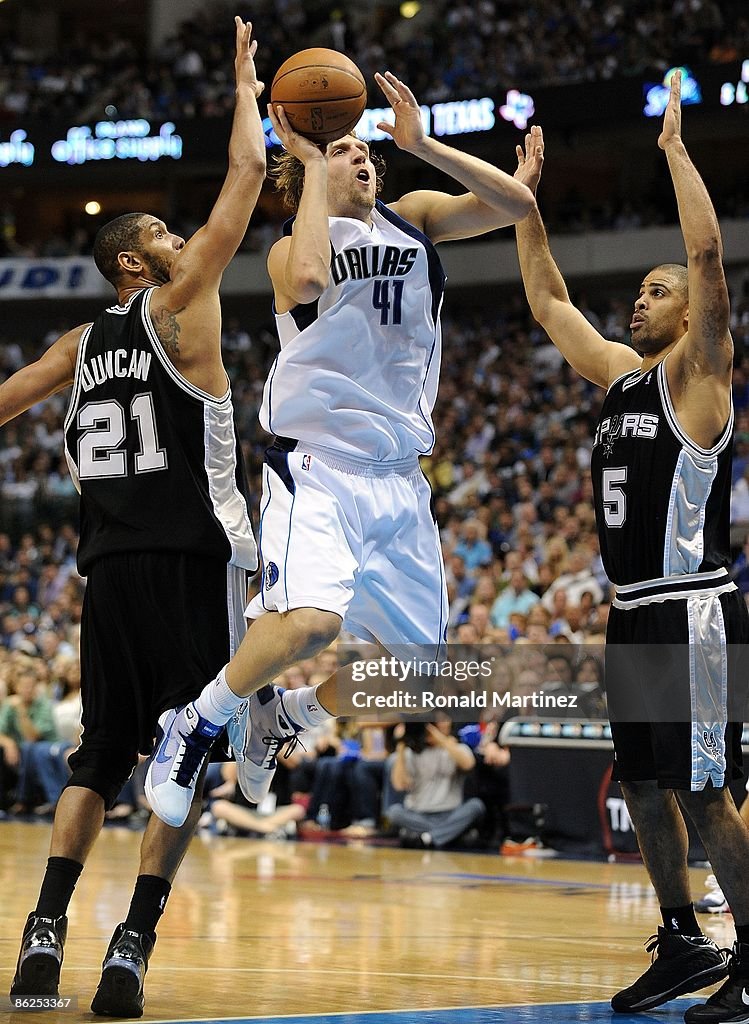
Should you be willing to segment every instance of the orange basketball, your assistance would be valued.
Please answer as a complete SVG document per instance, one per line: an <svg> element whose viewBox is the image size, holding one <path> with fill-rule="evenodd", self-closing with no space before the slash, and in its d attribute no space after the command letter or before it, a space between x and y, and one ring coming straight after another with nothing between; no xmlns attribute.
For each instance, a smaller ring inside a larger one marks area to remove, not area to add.
<svg viewBox="0 0 749 1024"><path fill-rule="evenodd" d="M366 83L358 67L341 52L325 48L310 48L297 53L283 63L274 77L271 88L271 104L282 104L292 130L317 143L323 144L341 137L353 129L359 120L366 106Z"/></svg>

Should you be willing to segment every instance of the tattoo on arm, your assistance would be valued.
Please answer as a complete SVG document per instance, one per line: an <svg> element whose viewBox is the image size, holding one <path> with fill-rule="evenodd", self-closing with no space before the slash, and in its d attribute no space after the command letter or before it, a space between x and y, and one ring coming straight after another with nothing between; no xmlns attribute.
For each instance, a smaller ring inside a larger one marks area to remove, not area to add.
<svg viewBox="0 0 749 1024"><path fill-rule="evenodd" d="M175 358L179 357L179 334L181 329L176 317L187 307L182 307L174 311L164 307L152 312L152 319L159 339L170 357Z"/></svg>

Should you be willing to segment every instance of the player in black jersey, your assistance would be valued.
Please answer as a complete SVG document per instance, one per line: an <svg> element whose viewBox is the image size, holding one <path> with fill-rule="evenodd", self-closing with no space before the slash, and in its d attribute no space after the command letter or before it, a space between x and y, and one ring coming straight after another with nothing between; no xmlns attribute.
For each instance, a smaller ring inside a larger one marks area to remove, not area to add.
<svg viewBox="0 0 749 1024"><path fill-rule="evenodd" d="M674 72L659 145L665 152L677 199L688 265L659 265L643 279L631 323L631 348L606 341L571 303L537 210L516 226L521 271L532 313L571 365L587 379L607 389L591 459L595 508L604 567L616 590L607 629L607 688L615 752L615 775L621 783L645 863L661 905L663 924L649 950L657 952L650 967L635 983L612 998L616 1012L643 1011L729 976L707 1003L689 1008L687 1023L749 1021L749 834L726 785L741 774L741 721L745 707L745 675L735 665L749 638L748 611L729 575L729 505L733 420L731 397L733 350L719 226L709 195L681 140L680 72ZM692 906L687 867L688 840L683 812L692 817L735 916L737 941L729 958L701 933ZM542 130L533 126L518 154L517 178L536 191L543 162Z"/></svg>
<svg viewBox="0 0 749 1024"><path fill-rule="evenodd" d="M0 386L0 424L73 383L73 392L65 429L66 455L81 494L80 571L88 576L81 631L83 730L81 743L70 759L71 777L56 807L49 860L37 905L26 922L10 999L57 994L67 928L67 908L82 867L112 804L142 754L150 753L161 712L192 700L227 660L243 635L246 571L256 569L256 550L247 510L247 490L234 427L231 394L221 355L219 281L243 238L265 176L265 142L257 102L263 86L256 76L251 24L236 18L236 105L229 147L229 170L207 223L186 243L155 216L134 212L103 226L93 248L96 265L117 291L117 302L93 322L66 333L35 363L25 367ZM183 827L174 829L152 816L142 842L140 868L127 918L114 931L91 1010L102 1015L140 1017L144 1010L143 984L157 924L201 809L199 794ZM210 739L199 726L182 746L176 771L192 778Z"/></svg>

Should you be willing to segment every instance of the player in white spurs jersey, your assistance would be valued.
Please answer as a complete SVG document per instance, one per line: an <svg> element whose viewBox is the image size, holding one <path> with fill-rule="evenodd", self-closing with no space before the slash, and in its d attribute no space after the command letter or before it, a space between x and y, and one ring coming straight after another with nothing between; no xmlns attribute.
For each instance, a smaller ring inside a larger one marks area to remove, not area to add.
<svg viewBox="0 0 749 1024"><path fill-rule="evenodd" d="M260 536L263 576L260 593L249 606L249 640L195 702L197 712L217 725L226 723L239 764L239 779L246 796L256 802L268 791L278 748L297 733L339 712L335 676L316 687L284 692L268 684L288 665L319 652L336 638L341 626L396 653L408 644L432 658L440 651L446 627L446 595L438 531L431 515L429 487L420 470L417 457L430 452L435 438L430 416L436 396L440 360L439 314L445 277L433 243L481 234L524 218L535 204L529 189L499 169L424 136L419 103L407 87L390 73L375 76L395 112L395 124L381 124L399 146L450 175L469 191L458 197L435 191L416 191L387 206L375 200L380 180L366 144L350 134L322 148L292 132L281 106L270 112L274 127L286 149L275 178L296 217L268 255L281 348L265 387L261 423L277 435L264 467ZM169 778L148 790L156 813L170 817L183 801Z"/></svg>

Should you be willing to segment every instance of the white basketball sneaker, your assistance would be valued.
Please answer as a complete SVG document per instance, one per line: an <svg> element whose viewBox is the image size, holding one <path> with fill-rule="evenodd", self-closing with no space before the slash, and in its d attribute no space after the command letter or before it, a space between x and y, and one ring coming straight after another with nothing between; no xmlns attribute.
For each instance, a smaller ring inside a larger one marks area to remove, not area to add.
<svg viewBox="0 0 749 1024"><path fill-rule="evenodd" d="M706 885L707 891L705 895L702 899L695 901L694 906L695 911L699 913L705 913L718 914L730 912L728 902L715 876L711 873L706 880Z"/></svg>
<svg viewBox="0 0 749 1024"><path fill-rule="evenodd" d="M191 702L180 710L173 709L162 713L158 722L160 733L149 761L145 781L145 794L153 811L164 823L179 828L187 818L194 795L197 778L216 738L222 732L223 726L215 724L200 716Z"/></svg>
<svg viewBox="0 0 749 1024"><path fill-rule="evenodd" d="M228 738L237 762L237 777L242 792L250 803L260 804L267 795L277 766L277 755L284 746L291 741L293 747L302 728L292 721L286 713L283 702L284 688L268 684L250 696L237 710L226 726Z"/></svg>

